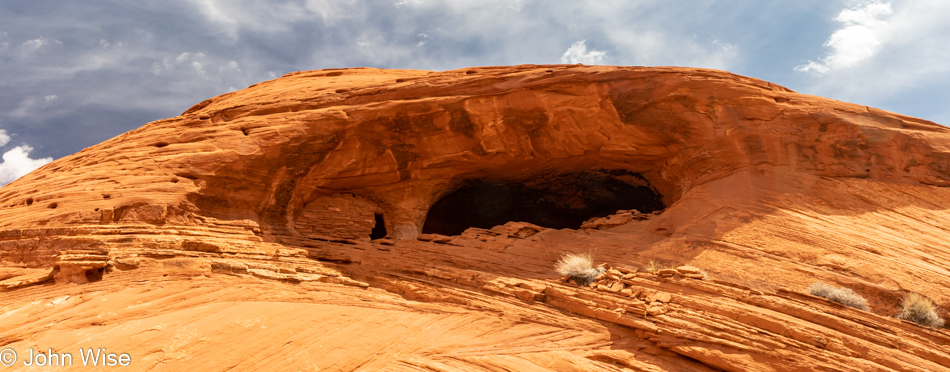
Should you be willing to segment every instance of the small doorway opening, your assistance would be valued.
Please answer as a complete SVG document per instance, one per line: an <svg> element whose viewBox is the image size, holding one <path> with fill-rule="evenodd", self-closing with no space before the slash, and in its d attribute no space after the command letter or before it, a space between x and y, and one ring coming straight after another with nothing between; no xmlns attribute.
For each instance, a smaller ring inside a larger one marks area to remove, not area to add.
<svg viewBox="0 0 950 372"><path fill-rule="evenodd" d="M378 213L374 215L375 221L375 225L371 232L370 237L371 240L380 239L387 237L387 231L385 227L385 223L383 215Z"/></svg>

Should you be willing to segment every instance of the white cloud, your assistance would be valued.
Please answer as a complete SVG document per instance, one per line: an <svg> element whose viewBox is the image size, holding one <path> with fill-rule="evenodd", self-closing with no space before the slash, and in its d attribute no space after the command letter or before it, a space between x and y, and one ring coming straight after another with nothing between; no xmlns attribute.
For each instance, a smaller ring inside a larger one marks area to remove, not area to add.
<svg viewBox="0 0 950 372"><path fill-rule="evenodd" d="M100 49L105 50L110 48L111 47L118 47L120 48L125 47L125 43L121 41L116 42L116 43L111 42L107 39L101 38L99 42Z"/></svg>
<svg viewBox="0 0 950 372"><path fill-rule="evenodd" d="M824 74L830 72L831 68L826 65L825 64L809 60L807 63L793 67L795 71L804 72L811 72L817 74Z"/></svg>
<svg viewBox="0 0 950 372"><path fill-rule="evenodd" d="M733 44L732 44L718 40L719 39L714 39L712 42L715 46L719 47L722 51L727 51L725 52L734 51L737 47Z"/></svg>
<svg viewBox="0 0 950 372"><path fill-rule="evenodd" d="M152 72L157 75L161 75L169 72L181 74L190 71L207 80L212 80L218 78L221 74L232 73L241 73L240 65L235 60L227 61L216 60L201 52L194 53L184 52L173 58L169 57L164 57L161 62L154 62L152 66Z"/></svg>
<svg viewBox="0 0 950 372"><path fill-rule="evenodd" d="M11 138L9 134L4 129L0 129L0 147L4 146L11 141Z"/></svg>
<svg viewBox="0 0 950 372"><path fill-rule="evenodd" d="M195 5L199 7L200 11L211 21L231 25L238 23L232 17L227 14L227 7L220 7L217 0L196 0Z"/></svg>
<svg viewBox="0 0 950 372"><path fill-rule="evenodd" d="M186 0L211 22L215 24L227 37L233 41L237 39L240 31L254 31L275 32L286 31L289 25L299 21L309 21L316 15L320 15L326 19L337 5L316 1L309 1L302 6L295 2L268 2L228 0ZM320 5L332 5L322 10Z"/></svg>
<svg viewBox="0 0 950 372"><path fill-rule="evenodd" d="M823 45L832 48L832 51L818 62L812 61L795 67L795 71L823 74L832 71L850 68L875 55L879 51L888 23L878 18L892 14L891 3L883 3L872 1L852 8L841 11L835 20L842 23L843 27L835 31Z"/></svg>
<svg viewBox="0 0 950 372"><path fill-rule="evenodd" d="M586 40L581 40L571 45L562 55L560 59L561 62L567 64L575 64L580 63L590 65L602 64L604 62L607 52L595 50L588 50L586 44Z"/></svg>
<svg viewBox="0 0 950 372"><path fill-rule="evenodd" d="M59 97L55 94L51 95L46 95L44 98L47 103L50 103L56 100Z"/></svg>
<svg viewBox="0 0 950 372"><path fill-rule="evenodd" d="M393 3L394 8L406 7L409 8L433 8L437 7L445 9L449 9L452 13L456 13L480 9L491 8L498 10L510 10L516 12L520 12L523 8L526 0L497 0L469 1L453 1L431 0L404 0Z"/></svg>
<svg viewBox="0 0 950 372"><path fill-rule="evenodd" d="M399 1L394 3L393 6L397 8L399 7L406 6L418 6L423 4L424 3L420 0L402 0L404 1Z"/></svg>
<svg viewBox="0 0 950 372"><path fill-rule="evenodd" d="M44 37L40 37L40 38L29 40L20 44L28 49L36 50L49 45L56 44L60 45L64 44L61 41Z"/></svg>
<svg viewBox="0 0 950 372"><path fill-rule="evenodd" d="M238 62L232 60L230 61L229 61L224 65L218 68L218 71L221 72L231 71L236 72L242 72L238 63Z"/></svg>
<svg viewBox="0 0 950 372"><path fill-rule="evenodd" d="M199 74L200 75L205 76L205 73L204 68L202 63L197 61L192 61L191 66L195 72Z"/></svg>
<svg viewBox="0 0 950 372"><path fill-rule="evenodd" d="M22 144L11 149L3 153L2 158L3 162L0 162L0 187L13 181L34 170L39 167L51 162L53 159L49 157L38 159L33 159L29 157L29 153L34 149L26 144ZM11 142L12 136L4 129L0 129L0 147L5 146Z"/></svg>
<svg viewBox="0 0 950 372"><path fill-rule="evenodd" d="M950 83L950 48L946 47L947 39L946 35L950 35L950 23L946 22L945 15L950 13L950 2L943 0L917 0L906 2L893 2L889 8L885 8L887 3L867 2L839 13L836 19L872 29L877 42L871 55L854 63L863 54L859 52L843 53L837 59L830 59L834 53L828 53L828 58L799 66L796 70L812 72L800 75L804 80L796 89L803 92L890 110L935 121L946 125L950 124L950 111L943 110L947 87ZM861 39L864 45L874 45L865 39ZM849 67L840 67L852 63Z"/></svg>
<svg viewBox="0 0 950 372"><path fill-rule="evenodd" d="M3 161L0 165L0 185L4 185L11 182L44 165L52 161L52 158L33 159L29 157L29 152L33 150L29 145L20 145L6 152L2 156Z"/></svg>
<svg viewBox="0 0 950 372"><path fill-rule="evenodd" d="M179 55L175 58L175 62L179 64L186 62L191 58L191 54L187 52L184 52ZM204 53L199 53L195 56L200 57L204 57Z"/></svg>

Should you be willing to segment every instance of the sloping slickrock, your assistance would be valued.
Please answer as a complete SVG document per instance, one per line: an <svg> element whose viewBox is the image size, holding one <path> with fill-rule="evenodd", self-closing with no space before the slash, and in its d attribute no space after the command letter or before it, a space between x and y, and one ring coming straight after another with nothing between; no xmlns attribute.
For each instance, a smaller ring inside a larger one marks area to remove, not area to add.
<svg viewBox="0 0 950 372"><path fill-rule="evenodd" d="M67 352L94 346L131 354L135 370L191 370L542 371L777 370L950 371L950 332L895 319L902 296L912 290L935 300L944 319L950 303L950 145L950 130L934 123L868 107L799 94L767 82L715 70L557 65L471 68L453 71L351 69L298 72L204 101L173 118L157 121L52 163L0 189L0 343L24 356L29 348ZM552 267L563 253L591 252L596 262L615 266L589 288L562 281ZM816 280L848 287L868 299L869 313L806 294ZM656 264L664 276L645 271Z"/></svg>

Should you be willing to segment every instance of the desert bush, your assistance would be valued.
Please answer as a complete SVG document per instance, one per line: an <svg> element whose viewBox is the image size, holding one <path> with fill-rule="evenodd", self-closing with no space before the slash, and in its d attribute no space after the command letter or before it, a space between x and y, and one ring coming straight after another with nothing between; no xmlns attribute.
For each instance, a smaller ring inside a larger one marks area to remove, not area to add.
<svg viewBox="0 0 950 372"><path fill-rule="evenodd" d="M646 272L655 273L660 270L673 268L673 265L659 261L655 260L650 260L648 264L645 268Z"/></svg>
<svg viewBox="0 0 950 372"><path fill-rule="evenodd" d="M593 267L593 260L590 254L586 253L570 253L562 256L555 264L555 271L562 275L568 276L577 284L583 286L589 285L597 275L604 271L602 267L597 268Z"/></svg>
<svg viewBox="0 0 950 372"><path fill-rule="evenodd" d="M902 305L903 309L897 318L908 320L927 327L939 328L944 325L944 320L938 316L935 310L936 307L932 301L923 295L916 293L909 293L903 298Z"/></svg>
<svg viewBox="0 0 950 372"><path fill-rule="evenodd" d="M859 295L851 289L841 287L841 288L825 284L821 282L816 282L809 287L809 293L816 296L823 297L843 305L866 311L869 311L866 299Z"/></svg>
<svg viewBox="0 0 950 372"><path fill-rule="evenodd" d="M650 260L646 268L645 269L647 272L654 273L660 270L662 268L661 267L660 263L654 260Z"/></svg>

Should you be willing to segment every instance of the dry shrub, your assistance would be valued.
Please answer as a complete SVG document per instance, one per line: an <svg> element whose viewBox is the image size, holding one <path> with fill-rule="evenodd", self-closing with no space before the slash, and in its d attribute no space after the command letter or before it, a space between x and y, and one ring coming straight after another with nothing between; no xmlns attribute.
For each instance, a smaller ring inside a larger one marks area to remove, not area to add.
<svg viewBox="0 0 950 372"><path fill-rule="evenodd" d="M589 285L597 275L603 272L602 268L593 268L593 259L589 253L570 253L562 256L554 265L556 272L562 275L570 277L577 284L583 286Z"/></svg>
<svg viewBox="0 0 950 372"><path fill-rule="evenodd" d="M816 282L809 287L809 293L816 296L823 297L843 305L866 311L870 311L867 305L867 300L850 289L841 287L841 288L825 284L821 282Z"/></svg>
<svg viewBox="0 0 950 372"><path fill-rule="evenodd" d="M927 327L939 328L943 326L945 321L935 312L936 307L932 301L923 295L916 293L909 293L904 298L902 302L902 311L897 318L908 320Z"/></svg>
<svg viewBox="0 0 950 372"><path fill-rule="evenodd" d="M647 272L654 273L658 272L660 270L673 268L673 266L667 263L655 260L650 260L648 264L645 269Z"/></svg>

